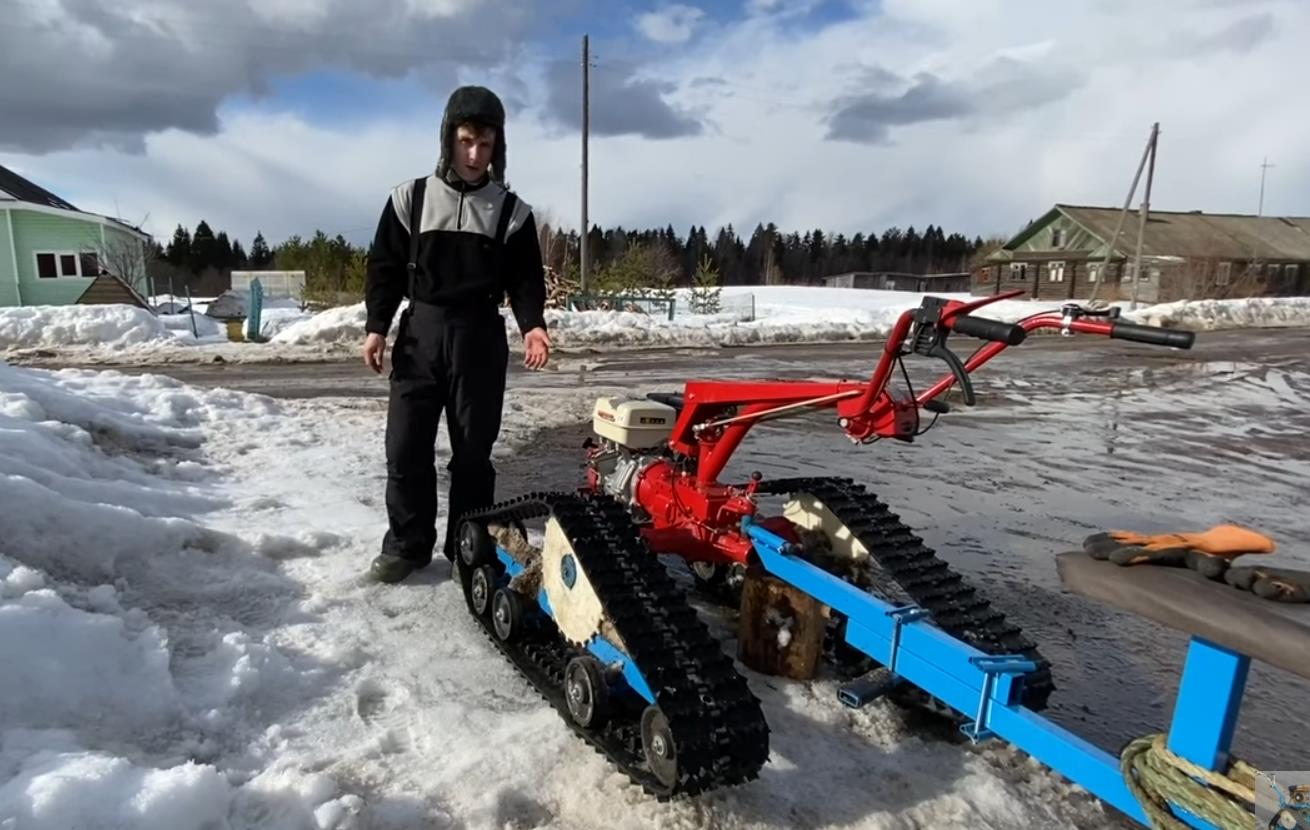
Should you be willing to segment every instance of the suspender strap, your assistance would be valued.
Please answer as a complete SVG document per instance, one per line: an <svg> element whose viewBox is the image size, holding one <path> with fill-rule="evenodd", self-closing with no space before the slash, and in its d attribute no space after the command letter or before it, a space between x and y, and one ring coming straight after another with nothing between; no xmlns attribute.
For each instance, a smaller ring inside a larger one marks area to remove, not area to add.
<svg viewBox="0 0 1310 830"><path fill-rule="evenodd" d="M411 195L411 202L409 214L409 231L410 239L409 260L407 264L409 283L409 296L412 301L414 297L414 282L417 269L418 254L422 212L426 183L426 176L415 179Z"/></svg>
<svg viewBox="0 0 1310 830"><path fill-rule="evenodd" d="M517 197L512 191L508 191L505 196L500 214L496 235L496 240L500 245L504 245L506 237L508 226L514 214L517 202Z"/></svg>

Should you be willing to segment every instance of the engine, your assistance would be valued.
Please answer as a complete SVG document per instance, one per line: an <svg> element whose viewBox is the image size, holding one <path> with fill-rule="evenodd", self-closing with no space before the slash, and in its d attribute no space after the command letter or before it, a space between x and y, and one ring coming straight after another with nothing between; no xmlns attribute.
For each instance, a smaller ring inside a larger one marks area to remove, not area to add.
<svg viewBox="0 0 1310 830"><path fill-rule="evenodd" d="M641 471L664 457L666 443L676 419L676 411L670 405L650 400L611 396L597 399L593 412L593 429L599 441L591 443L589 458L589 481L595 490L606 493L629 505L635 504L634 487Z"/></svg>

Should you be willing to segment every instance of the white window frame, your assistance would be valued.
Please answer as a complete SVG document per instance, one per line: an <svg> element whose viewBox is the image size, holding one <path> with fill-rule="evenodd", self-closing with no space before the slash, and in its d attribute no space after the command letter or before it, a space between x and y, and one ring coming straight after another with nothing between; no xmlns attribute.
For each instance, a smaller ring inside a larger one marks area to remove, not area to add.
<svg viewBox="0 0 1310 830"><path fill-rule="evenodd" d="M1065 261L1051 261L1047 263L1047 270L1048 282L1065 282Z"/></svg>
<svg viewBox="0 0 1310 830"><path fill-rule="evenodd" d="M83 256L89 254L95 255L98 263L102 261L100 251L92 249L80 250L82 251L58 250L41 250L33 251L33 264L35 277L39 282L70 279L91 279L99 275L82 275ZM56 267L56 276L52 278L41 277L39 259L40 255L51 255L55 257ZM75 264L75 274L63 274L62 260L63 256L73 256Z"/></svg>
<svg viewBox="0 0 1310 830"><path fill-rule="evenodd" d="M1027 270L1027 262L1010 262L1011 281L1021 281L1026 282L1027 278L1026 272Z"/></svg>
<svg viewBox="0 0 1310 830"><path fill-rule="evenodd" d="M1232 262L1220 262L1217 267L1215 283L1219 286L1225 286L1229 284L1231 279L1231 274Z"/></svg>
<svg viewBox="0 0 1310 830"><path fill-rule="evenodd" d="M1087 265L1087 272L1088 282L1098 282L1100 279L1100 275L1103 265L1101 262L1089 262Z"/></svg>
<svg viewBox="0 0 1310 830"><path fill-rule="evenodd" d="M1283 266L1283 278L1286 280L1294 280L1299 277L1300 268L1298 263L1288 263Z"/></svg>
<svg viewBox="0 0 1310 830"><path fill-rule="evenodd" d="M1064 237L1064 228L1056 227L1052 229L1051 244L1053 249L1058 249L1063 247Z"/></svg>

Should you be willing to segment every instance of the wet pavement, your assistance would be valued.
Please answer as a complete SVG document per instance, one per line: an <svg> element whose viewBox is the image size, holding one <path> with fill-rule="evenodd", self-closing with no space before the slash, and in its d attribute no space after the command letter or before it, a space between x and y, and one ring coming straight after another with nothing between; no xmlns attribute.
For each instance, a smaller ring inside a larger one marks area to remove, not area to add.
<svg viewBox="0 0 1310 830"><path fill-rule="evenodd" d="M1310 330L1202 333L1194 350L1184 352L1099 338L1035 337L995 359L973 376L980 400L970 411L952 394L954 410L912 445L887 441L853 447L828 416L810 415L755 428L724 476L744 479L753 469L772 476L831 474L864 482L1031 637L1053 664L1057 687L1049 715L1110 752L1137 736L1167 727L1186 641L1184 635L1061 591L1053 557L1099 529L1202 530L1223 521L1255 526L1278 541L1277 561L1293 567L1310 568ZM546 388L592 384L631 387L635 394L676 390L688 377L866 377L874 365L880 343L560 356L553 371L513 371L510 386ZM1310 769L1310 682L1254 662L1234 751L1264 769ZM177 365L141 368L203 385L217 385L286 397L386 394L386 381L351 363L260 365ZM570 486L578 472L580 427L556 431L520 454L530 470L559 457L530 488ZM916 386L936 378L945 366L917 356L907 363Z"/></svg>

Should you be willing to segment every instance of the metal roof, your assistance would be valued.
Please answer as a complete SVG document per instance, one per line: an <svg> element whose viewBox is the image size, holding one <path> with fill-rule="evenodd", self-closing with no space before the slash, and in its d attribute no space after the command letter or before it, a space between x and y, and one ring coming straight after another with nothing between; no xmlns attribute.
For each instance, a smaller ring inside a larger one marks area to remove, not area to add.
<svg viewBox="0 0 1310 830"><path fill-rule="evenodd" d="M1310 260L1310 217L1286 217L1231 214L1208 214L1200 211L1178 212L1151 210L1148 215L1142 246L1143 255L1157 257L1166 256L1211 257L1223 259L1239 259ZM1119 221L1120 209L1057 204L1055 208L1108 244ZM1134 210L1127 218L1115 249L1125 257L1135 254L1138 226L1137 214Z"/></svg>
<svg viewBox="0 0 1310 830"><path fill-rule="evenodd" d="M0 190L8 193L18 200L66 210L79 211L75 206L5 167L0 164Z"/></svg>

